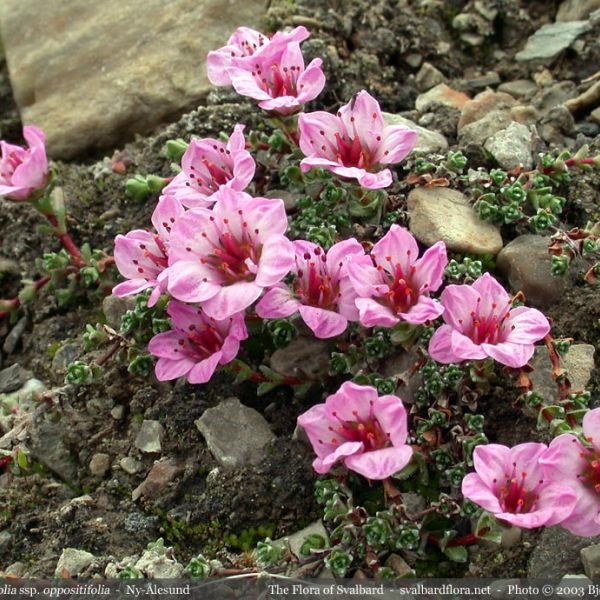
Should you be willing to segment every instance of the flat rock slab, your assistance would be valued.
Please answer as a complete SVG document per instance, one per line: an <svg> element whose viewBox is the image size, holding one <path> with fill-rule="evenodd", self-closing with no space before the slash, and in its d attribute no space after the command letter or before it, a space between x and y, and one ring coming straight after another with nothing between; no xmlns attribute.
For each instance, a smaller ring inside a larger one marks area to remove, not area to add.
<svg viewBox="0 0 600 600"><path fill-rule="evenodd" d="M425 245L430 246L439 241L444 241L450 251L479 254L496 254L502 249L502 239L499 231L495 226L480 219L466 197L460 192L448 188L437 187L433 188L417 188L411 191L408 197L409 227L414 236Z"/></svg>
<svg viewBox="0 0 600 600"><path fill-rule="evenodd" d="M242 25L257 27L265 11L265 0L127 0L48 2L41 0L1 0L0 5L0 30L15 98L25 123L34 123L46 132L49 155L56 158L70 158L87 149L107 147L123 141L138 132L143 132L165 119L193 107L211 88L206 75L205 60L208 52L225 44L235 28Z"/></svg>
<svg viewBox="0 0 600 600"><path fill-rule="evenodd" d="M418 125L406 118L399 115L384 112L383 115L386 125L400 125L417 132L418 138L416 145L412 152L426 154L434 153L446 150L448 147L448 143L445 137L438 132L429 130Z"/></svg>
<svg viewBox="0 0 600 600"><path fill-rule="evenodd" d="M571 21L552 23L544 25L529 38L524 49L517 53L515 57L517 61L536 61L542 64L550 64L561 52L567 48L581 35L591 30L592 26L590 22L582 20L580 21Z"/></svg>
<svg viewBox="0 0 600 600"><path fill-rule="evenodd" d="M236 398L230 398L222 401L217 407L207 409L199 419L195 421L196 426L205 438L208 448L220 465L226 467L240 467L257 464L265 457L264 448L275 437L266 420L255 410L244 405Z"/></svg>

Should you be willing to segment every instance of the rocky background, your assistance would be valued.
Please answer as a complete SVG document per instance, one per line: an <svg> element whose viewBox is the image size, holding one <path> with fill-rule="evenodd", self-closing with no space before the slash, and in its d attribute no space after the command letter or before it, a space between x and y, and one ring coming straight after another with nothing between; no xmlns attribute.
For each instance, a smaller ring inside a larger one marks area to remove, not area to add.
<svg viewBox="0 0 600 600"><path fill-rule="evenodd" d="M429 154L460 148L471 165L532 166L537 152L589 145L593 154L600 152L600 2L596 0L531 1L503 0L272 0L267 8L263 1L165 0L45 3L38 0L4 0L0 5L0 138L20 141L21 120L44 128L60 175L75 239L111 253L113 236L147 224L153 207L124 197L124 181L134 173L172 174L163 150L167 139L214 136L241 121L254 130L262 119L257 108L226 89L210 89L203 70L206 52L223 44L235 27L245 24L267 31L302 24L313 32L303 47L306 58L322 56L329 84L313 107L333 109L364 87L380 100L390 119L403 122L420 131L419 150ZM109 364L100 383L82 388L62 385L67 365L82 354L81 336L85 323L105 322L115 328L131 303L113 298L84 298L65 309L48 293L13 322L0 321L0 450L26 443L36 464L35 472L16 478L6 468L0 476L0 571L17 576L109 576L130 565L149 576L180 576L188 559L199 552L220 557L249 550L261 537L291 535L307 526L321 528L314 500L311 450L294 436L295 418L307 405L280 390L257 399L254 388L217 378L207 386L171 385L134 377L120 364ZM567 359L580 384L597 393L600 377L593 355L599 344L600 310L596 289L583 284L577 274L560 280L551 277L547 241L540 236L505 230L478 220L465 193L443 188L411 188L405 185L397 190L414 235L425 244L442 238L452 251L492 256L511 289L524 291L530 304L543 308L553 320L556 334L576 339ZM600 577L600 547L556 528L506 541L501 549L474 545L466 573L479 576L559 576L581 572ZM35 278L41 251L58 250L54 241L35 232L40 220L28 207L3 202L0 214L0 298L16 295L23 280ZM322 343L301 341L271 355L270 366L283 374L315 376L328 363L329 353ZM576 178L568 191L574 225L600 218L599 176L593 173ZM490 439L509 444L534 431L536 422L511 409L509 400L498 411ZM143 550L160 536L176 551L159 558ZM535 355L539 374L551 370L543 351ZM231 443L231 421L240 435ZM8 409L16 405L22 409L18 418Z"/></svg>

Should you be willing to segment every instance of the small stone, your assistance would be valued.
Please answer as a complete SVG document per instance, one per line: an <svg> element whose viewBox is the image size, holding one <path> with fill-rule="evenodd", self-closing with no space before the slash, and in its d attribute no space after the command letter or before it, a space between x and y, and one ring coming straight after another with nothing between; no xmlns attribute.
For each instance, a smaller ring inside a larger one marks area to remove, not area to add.
<svg viewBox="0 0 600 600"><path fill-rule="evenodd" d="M441 152L448 148L448 143L445 137L438 132L427 129L416 124L412 121L399 115L384 112L383 115L386 125L401 125L417 132L418 136L417 144L412 152L414 153L431 154Z"/></svg>
<svg viewBox="0 0 600 600"><path fill-rule="evenodd" d="M528 234L519 236L507 244L497 256L497 265L501 273L508 279L511 289L515 293L523 291L526 297L527 303L542 308L546 308L562 297L565 285L564 278L552 276L552 256L548 253L549 238L539 235Z"/></svg>
<svg viewBox="0 0 600 600"><path fill-rule="evenodd" d="M397 577L402 578L415 574L413 570L403 558L399 555L395 553L392 553L385 562L385 566L390 568L396 573Z"/></svg>
<svg viewBox="0 0 600 600"><path fill-rule="evenodd" d="M108 325L116 331L119 331L121 326L121 320L124 314L135 307L135 296L118 297L113 295L108 295L103 300L102 305L102 309L106 318L107 325Z"/></svg>
<svg viewBox="0 0 600 600"><path fill-rule="evenodd" d="M77 474L77 469L74 458L64 442L63 437L68 426L65 422L61 421L57 422L53 422L49 420L43 420L33 426L30 430L30 448L32 457L37 460L54 473L62 480L68 483L76 482Z"/></svg>
<svg viewBox="0 0 600 600"><path fill-rule="evenodd" d="M510 108L510 115L513 120L518 123L525 125L535 125L539 118L539 113L533 106L529 105L518 105Z"/></svg>
<svg viewBox="0 0 600 600"><path fill-rule="evenodd" d="M527 168L533 167L532 154L532 132L528 127L519 123L513 122L506 128L496 133L487 140L484 147L493 157L500 166L505 169L510 170L520 166Z"/></svg>
<svg viewBox="0 0 600 600"><path fill-rule="evenodd" d="M13 536L8 530L0 531L0 558L8 551L12 544L13 540Z"/></svg>
<svg viewBox="0 0 600 600"><path fill-rule="evenodd" d="M165 488L183 471L183 467L172 458L164 458L155 462L146 478L132 493L132 500L135 501L142 496L150 500L158 498Z"/></svg>
<svg viewBox="0 0 600 600"><path fill-rule="evenodd" d="M316 521L305 528L289 536L288 537L288 543L291 551L296 557L300 559L304 558L301 554L300 550L306 539L310 535L317 534L322 536L326 540L327 544L329 539L328 533L321 521Z"/></svg>
<svg viewBox="0 0 600 600"><path fill-rule="evenodd" d="M566 600L586 597L586 593L593 582L587 578L582 574L566 574L560 581L556 587L555 592L556 595Z"/></svg>
<svg viewBox="0 0 600 600"><path fill-rule="evenodd" d="M97 453L93 455L91 460L89 464L89 468L92 475L101 478L105 476L108 471L110 467L110 458L108 454L102 453Z"/></svg>
<svg viewBox="0 0 600 600"><path fill-rule="evenodd" d="M157 420L144 420L138 433L135 440L135 446L144 453L160 453L162 448L161 443L164 432L162 425Z"/></svg>
<svg viewBox="0 0 600 600"><path fill-rule="evenodd" d="M598 107L591 112L590 117L593 122L600 124L600 107Z"/></svg>
<svg viewBox="0 0 600 600"><path fill-rule="evenodd" d="M58 578L68 578L76 576L80 574L93 563L96 557L92 554L86 551L73 548L66 548L63 551L58 561L55 571L54 576Z"/></svg>
<svg viewBox="0 0 600 600"><path fill-rule="evenodd" d="M536 84L541 87L546 87L554 83L554 78L550 70L545 68L538 72L533 75L533 79Z"/></svg>
<svg viewBox="0 0 600 600"><path fill-rule="evenodd" d="M462 147L472 144L479 146L483 146L488 139L496 133L508 127L512 121L509 110L494 110L483 117L466 125L459 129L459 140Z"/></svg>
<svg viewBox="0 0 600 600"><path fill-rule="evenodd" d="M9 259L0 256L0 274L5 275L11 275L17 277L20 275L21 271L19 264L16 261Z"/></svg>
<svg viewBox="0 0 600 600"><path fill-rule="evenodd" d="M81 351L81 344L67 342L60 347L56 352L52 360L52 368L54 372L61 375L66 373L68 366L76 360Z"/></svg>
<svg viewBox="0 0 600 600"><path fill-rule="evenodd" d="M440 104L461 109L470 99L467 95L454 89L443 83L440 83L426 92L418 96L416 100L416 109L421 113L426 112L436 104Z"/></svg>
<svg viewBox="0 0 600 600"><path fill-rule="evenodd" d="M220 465L227 467L240 467L258 464L265 456L264 447L275 438L266 420L255 410L244 405L236 398L230 398L221 402L216 407L207 409L199 419L195 421L196 426L205 438L208 448Z"/></svg>
<svg viewBox="0 0 600 600"><path fill-rule="evenodd" d="M416 188L410 192L408 198L409 228L418 240L427 246L431 246L440 240L445 242L449 250L459 252L475 254L496 254L502 249L502 240L499 230L495 226L480 219L464 194L448 188L436 187L434 188Z"/></svg>
<svg viewBox="0 0 600 600"><path fill-rule="evenodd" d="M482 119L491 113L497 111L508 111L518 103L513 97L506 93L500 92L495 92L491 90L486 90L467 102L462 107L461 116L459 120L458 127L459 132L468 125Z"/></svg>
<svg viewBox="0 0 600 600"><path fill-rule="evenodd" d="M158 579L172 579L181 577L184 572L184 567L174 559L169 557L170 553L159 553L154 550L146 550L135 564L135 568L141 572L149 578Z"/></svg>
<svg viewBox="0 0 600 600"><path fill-rule="evenodd" d="M19 389L32 377L32 373L22 368L19 364L16 363L0 371L0 393L6 393L13 392Z"/></svg>
<svg viewBox="0 0 600 600"><path fill-rule="evenodd" d="M541 113L545 115L554 108L561 108L570 113L563 104L573 97L576 93L576 87L573 81L560 81L552 84L539 90L537 94L532 98L531 102Z"/></svg>
<svg viewBox="0 0 600 600"><path fill-rule="evenodd" d="M312 379L316 378L327 373L329 368L330 353L327 344L321 340L300 336L292 341L289 345L284 348L277 349L271 356L270 365L273 370L282 375L289 377L306 377Z"/></svg>
<svg viewBox="0 0 600 600"><path fill-rule="evenodd" d="M532 81L527 79L522 79L520 80L516 80L503 83L498 87L498 91L506 93L515 98L519 99L532 97L538 90L537 84Z"/></svg>
<svg viewBox="0 0 600 600"><path fill-rule="evenodd" d="M600 544L595 544L581 549L581 558L586 576L590 579L595 580L600 579Z"/></svg>
<svg viewBox="0 0 600 600"><path fill-rule="evenodd" d="M593 11L600 9L600 0L564 0L560 5L556 17L556 22L574 21L578 21L587 19Z"/></svg>
<svg viewBox="0 0 600 600"><path fill-rule="evenodd" d="M15 410L26 411L32 408L34 404L34 397L36 393L46 391L46 386L39 380L34 378L26 381L24 385L12 393L0 394L0 408L7 412L12 412Z"/></svg>
<svg viewBox="0 0 600 600"><path fill-rule="evenodd" d="M419 54L415 53L411 53L404 57L405 62L411 67L416 69L420 66L423 60L423 56Z"/></svg>
<svg viewBox="0 0 600 600"><path fill-rule="evenodd" d="M2 349L3 349L4 353L9 355L14 352L19 342L27 327L28 323L28 316L24 316L19 319L16 324L11 330L6 337L4 341Z"/></svg>
<svg viewBox="0 0 600 600"><path fill-rule="evenodd" d="M501 542L502 547L506 548L510 548L516 546L521 541L522 533L522 529L516 526L512 526L502 531Z"/></svg>
<svg viewBox="0 0 600 600"><path fill-rule="evenodd" d="M116 405L111 409L110 413L112 418L116 420L120 420L123 419L124 415L125 409L123 405Z"/></svg>
<svg viewBox="0 0 600 600"><path fill-rule="evenodd" d="M581 35L591 30L593 25L588 21L571 21L567 22L561 22L551 23L544 25L539 29L528 39L524 49L517 53L515 57L517 61L524 62L528 62L535 61L536 63L548 65L550 64Z"/></svg>
<svg viewBox="0 0 600 600"><path fill-rule="evenodd" d="M22 562L18 561L9 565L5 570L2 577L11 578L24 578L27 573L27 566Z"/></svg>
<svg viewBox="0 0 600 600"><path fill-rule="evenodd" d="M416 75L415 80L418 90L422 92L429 90L435 86L446 81L445 75L429 62L424 62L419 71Z"/></svg>
<svg viewBox="0 0 600 600"><path fill-rule="evenodd" d="M132 457L127 456L123 458L118 462L123 471L131 475L135 474L139 472L143 466L141 462Z"/></svg>
<svg viewBox="0 0 600 600"><path fill-rule="evenodd" d="M426 509L426 502L424 497L420 494L413 492L404 492L399 495L406 510L409 515L413 516L421 512Z"/></svg>
<svg viewBox="0 0 600 600"><path fill-rule="evenodd" d="M468 90L472 92L477 92L489 87L497 86L501 81L500 77L498 73L493 71L480 76L472 78L467 81Z"/></svg>

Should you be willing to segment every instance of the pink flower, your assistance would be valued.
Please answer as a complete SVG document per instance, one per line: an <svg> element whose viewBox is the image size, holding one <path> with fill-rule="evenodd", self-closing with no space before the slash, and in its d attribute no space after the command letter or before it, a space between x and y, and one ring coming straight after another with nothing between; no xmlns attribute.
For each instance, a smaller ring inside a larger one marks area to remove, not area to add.
<svg viewBox="0 0 600 600"><path fill-rule="evenodd" d="M349 104L342 106L336 115L321 111L299 115L300 147L306 157L301 163L302 170L307 171L313 168L326 168L341 177L356 179L362 187L370 189L387 188L392 182L392 175L389 169L382 169L382 165L392 164L401 161L413 149L417 142L417 133L401 126L385 126L380 106L375 99L363 90Z"/></svg>
<svg viewBox="0 0 600 600"><path fill-rule="evenodd" d="M547 452L543 455L540 461L553 477L564 482L577 496L576 504L572 513L561 521L560 525L575 535L587 537L600 535L600 408L596 408L585 415L583 421L583 433L588 443L584 445L578 438L570 434L563 434L552 441Z"/></svg>
<svg viewBox="0 0 600 600"><path fill-rule="evenodd" d="M0 161L0 196L5 196L8 200L21 201L27 200L32 193L45 187L48 179L48 163L45 148L45 137L43 131L35 126L24 126L23 135L30 148L26 148L0 141L1 156Z"/></svg>
<svg viewBox="0 0 600 600"><path fill-rule="evenodd" d="M339 335L346 329L348 321L358 321L358 311L354 303L357 296L347 276L346 267L350 260L359 262L370 261L364 254L364 250L357 240L349 239L333 245L326 253L318 245L305 241L293 241L295 252L295 278L290 288L284 284L279 284L270 289L256 306L256 313L263 318L285 318L299 311L303 320L318 338L327 338Z"/></svg>
<svg viewBox="0 0 600 600"><path fill-rule="evenodd" d="M175 298L187 302L201 302L203 310L209 317L220 320L225 319L245 309L258 299L264 289L278 284L292 268L294 261L294 251L292 243L283 235L288 225L283 201L278 199L252 198L247 194L223 187L213 210L201 208L190 211L177 221L172 234L169 261L169 291Z"/></svg>
<svg viewBox="0 0 600 600"><path fill-rule="evenodd" d="M342 461L346 467L370 479L379 480L389 477L406 466L410 460L413 450L407 443L407 413L400 398L393 395L378 396L377 390L370 386L357 385L351 382L346 382L340 388L338 392L328 397L325 402L314 406L298 417L298 423L305 431L317 456L313 463L313 467L318 474L328 473L335 463Z"/></svg>
<svg viewBox="0 0 600 600"><path fill-rule="evenodd" d="M174 194L187 208L204 207L210 207L215 202L215 193L224 186L242 192L250 183L254 176L256 166L253 158L245 148L245 141L243 133L245 125L237 124L226 145L222 141L209 138L192 140L182 158L182 171L163 190L163 194Z"/></svg>
<svg viewBox="0 0 600 600"><path fill-rule="evenodd" d="M558 524L572 512L577 497L569 488L560 484L545 472L540 461L548 447L543 443L524 443L511 448L497 444L491 444L475 447L473 458L476 473L469 473L462 481L462 492L464 496L501 520L523 528L534 528Z"/></svg>
<svg viewBox="0 0 600 600"><path fill-rule="evenodd" d="M154 306L161 294L166 291L166 273L171 232L174 225L185 211L179 200L173 196L162 196L159 200L151 219L157 234L144 230L134 230L125 235L118 235L115 240L115 263L119 271L128 281L119 284L113 288L113 294L119 297L136 294L146 289L154 288L148 300L148 306Z"/></svg>
<svg viewBox="0 0 600 600"><path fill-rule="evenodd" d="M226 364L232 361L238 353L241 341L248 337L243 315L239 313L224 320L217 321L206 316L202 309L171 300L169 303L167 311L172 321L173 329L156 335L149 341L149 351L159 358L155 368L156 377L161 381L170 380L185 376L189 383L195 384L209 381L218 365Z"/></svg>
<svg viewBox="0 0 600 600"><path fill-rule="evenodd" d="M502 286L490 274L486 273L470 285L449 285L442 293L440 299L445 309L443 316L446 323L436 330L430 341L429 353L433 359L441 363L449 363L483 359L490 357L503 364L515 368L522 367L529 361L534 351L534 344L550 332L550 324L544 315L538 310L522 306L511 310L512 300Z"/></svg>
<svg viewBox="0 0 600 600"><path fill-rule="evenodd" d="M288 33L278 32L270 39L262 33L246 27L239 27L229 39L227 45L215 51L209 52L207 59L207 71L209 80L215 85L220 86L232 85L228 69L233 66L243 66L251 63L267 49L282 48L292 42L301 42L311 35L305 27L299 26Z"/></svg>
<svg viewBox="0 0 600 600"><path fill-rule="evenodd" d="M284 115L291 114L299 111L301 106L319 95L325 84L325 76L321 68L322 60L315 57L305 69L303 56L298 42L291 42L285 45L270 46L259 55L254 56L252 61L235 65L227 69L232 85L238 94L256 99L260 108Z"/></svg>
<svg viewBox="0 0 600 600"><path fill-rule="evenodd" d="M348 273L353 286L359 297L355 302L360 314L360 323L366 327L380 326L392 327L402 321L414 324L421 324L438 317L443 311L443 307L436 301L429 298L429 293L441 287L444 270L447 264L446 248L444 242L439 242L427 250L419 260L418 256L419 250L416 240L406 229L394 224L385 236L373 246L369 263L351 262L348 266Z"/></svg>

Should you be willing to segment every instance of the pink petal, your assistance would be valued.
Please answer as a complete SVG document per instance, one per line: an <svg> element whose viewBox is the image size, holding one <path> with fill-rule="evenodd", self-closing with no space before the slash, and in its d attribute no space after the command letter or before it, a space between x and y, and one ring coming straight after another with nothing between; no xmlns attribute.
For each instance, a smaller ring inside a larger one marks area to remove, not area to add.
<svg viewBox="0 0 600 600"><path fill-rule="evenodd" d="M262 288L254 283L242 281L226 286L220 287L216 294L203 302L202 306L206 315L217 320L222 320L230 317L235 314L245 310L259 297L262 292Z"/></svg>
<svg viewBox="0 0 600 600"><path fill-rule="evenodd" d="M533 344L518 344L510 342L505 342L494 344L481 343L481 349L489 356L504 365L514 368L519 368L525 366L529 361L533 355L535 348Z"/></svg>
<svg viewBox="0 0 600 600"><path fill-rule="evenodd" d="M179 342L187 337L178 331L172 330L157 334L151 339L148 345L148 349L150 353L157 357L170 359L178 362L186 357Z"/></svg>
<svg viewBox="0 0 600 600"><path fill-rule="evenodd" d="M388 291L389 287L384 283L384 279L382 275L373 265L370 257L366 257L369 260L351 261L346 265L346 271L350 281L358 296L366 298L370 297L376 294L379 295Z"/></svg>
<svg viewBox="0 0 600 600"><path fill-rule="evenodd" d="M395 272L395 265L400 264L403 273L407 276L410 272L412 266L418 258L419 249L416 240L406 228L396 225L392 225L389 231L372 248L371 253L375 258L378 265L382 266L388 272Z"/></svg>
<svg viewBox="0 0 600 600"><path fill-rule="evenodd" d="M231 80L226 69L231 65L231 52L236 50L230 49L232 46L226 46L215 51L209 52L207 58L207 74L210 81L213 85L220 86L226 86L231 84Z"/></svg>
<svg viewBox="0 0 600 600"><path fill-rule="evenodd" d="M176 221L185 213L185 209L175 195L163 195L159 199L156 208L153 213L151 219L153 225L162 240L169 240L170 236L170 232Z"/></svg>
<svg viewBox="0 0 600 600"><path fill-rule="evenodd" d="M400 321L399 317L389 308L380 304L371 298L358 298L355 303L360 315L359 319L361 324L365 327L373 327L377 326L388 327L393 327Z"/></svg>
<svg viewBox="0 0 600 600"><path fill-rule="evenodd" d="M511 449L503 445L497 444L488 444L476 446L473 453L473 464L478 475L487 487L494 490L497 482L511 476L512 469L511 458Z"/></svg>
<svg viewBox="0 0 600 600"><path fill-rule="evenodd" d="M444 320L455 329L462 332L466 325L471 324L472 320L471 313L477 305L478 292L472 286L466 285L448 285L443 291L440 297L441 302L445 308L444 315Z"/></svg>
<svg viewBox="0 0 600 600"><path fill-rule="evenodd" d="M298 116L298 125L300 136L299 144L303 154L307 157L318 157L330 159L332 164L336 164L335 159L336 155L335 134L345 135L345 131L341 122L336 116L324 111L318 111L310 113L303 113ZM325 150L321 147L325 145Z"/></svg>
<svg viewBox="0 0 600 600"><path fill-rule="evenodd" d="M480 310L481 314L487 315L494 311L493 304L501 308L510 304L510 297L504 288L496 279L486 272L474 282L471 287L476 291L481 298L480 305Z"/></svg>
<svg viewBox="0 0 600 600"><path fill-rule="evenodd" d="M481 478L477 473L469 473L463 478L462 485L462 494L471 501L493 514L498 513L502 511L498 498Z"/></svg>
<svg viewBox="0 0 600 600"><path fill-rule="evenodd" d="M358 137L363 148L368 148L372 156L375 155L379 142L377 137L382 135L384 127L384 120L378 101L363 89L354 97L353 101L341 107L339 111L341 119L351 138Z"/></svg>
<svg viewBox="0 0 600 600"><path fill-rule="evenodd" d="M393 447L386 448L349 456L344 461L345 465L350 469L358 473L371 480L383 480L404 468L410 462L413 452L411 447L406 445L397 448Z"/></svg>
<svg viewBox="0 0 600 600"><path fill-rule="evenodd" d="M398 396L392 395L380 396L374 403L373 408L374 413L383 430L389 437L392 444L397 447L404 445L406 442L408 433L407 422L407 413L402 401Z"/></svg>
<svg viewBox="0 0 600 600"><path fill-rule="evenodd" d="M262 101L271 99L271 96L259 86L249 69L253 67L246 68L233 66L227 69L227 74L231 81L231 84L238 94L258 100Z"/></svg>
<svg viewBox="0 0 600 600"><path fill-rule="evenodd" d="M388 126L384 128L381 142L377 147L374 159L376 162L384 164L392 164L397 163L404 159L414 148L418 141L418 134L413 130L399 126Z"/></svg>
<svg viewBox="0 0 600 600"><path fill-rule="evenodd" d="M188 358L184 358L181 360L176 360L165 358L159 358L155 366L155 375L159 381L164 381L176 379L187 374L194 364L194 361Z"/></svg>
<svg viewBox="0 0 600 600"><path fill-rule="evenodd" d="M506 341L518 344L525 344L530 345L544 338L550 332L550 325L548 319L538 310L522 306L511 310L509 315L502 326L509 332L506 337Z"/></svg>
<svg viewBox="0 0 600 600"><path fill-rule="evenodd" d="M344 277L346 270L345 265L352 260L365 256L365 251L361 244L354 237L334 244L327 252L326 259L327 270L331 273L339 271L339 276ZM369 259L368 264L373 265Z"/></svg>
<svg viewBox="0 0 600 600"><path fill-rule="evenodd" d="M562 485L558 482L551 482L540 491L540 499L538 503L538 510L549 513L545 519L544 526L550 526L559 524L569 517L573 512L578 502L578 497L574 490Z"/></svg>
<svg viewBox="0 0 600 600"><path fill-rule="evenodd" d="M120 297L136 294L140 292L153 286L155 282L142 279L133 279L122 283L118 284L113 288L112 292L115 296Z"/></svg>
<svg viewBox="0 0 600 600"><path fill-rule="evenodd" d="M451 339L453 331L454 331L450 325L442 325L435 331L430 340L428 350L429 355L436 361L443 364L461 362L463 359L457 356L452 349Z"/></svg>
<svg viewBox="0 0 600 600"><path fill-rule="evenodd" d="M300 75L297 81L297 88L298 92L297 99L301 105L312 100L318 96L324 88L326 81L325 76L321 68L322 62L321 58L314 58Z"/></svg>
<svg viewBox="0 0 600 600"><path fill-rule="evenodd" d="M302 318L306 324L313 332L317 338L324 339L334 337L341 334L347 327L348 322L346 318L339 314L332 311L316 307L300 305L298 310Z"/></svg>
<svg viewBox="0 0 600 600"><path fill-rule="evenodd" d="M363 450L363 446L362 442L345 442L340 445L331 453L322 458L318 457L313 461L313 467L316 472L320 474L324 474L328 472L336 462L345 457L350 456Z"/></svg>
<svg viewBox="0 0 600 600"><path fill-rule="evenodd" d="M263 245L255 281L256 285L263 287L267 287L272 286L278 283L294 268L295 258L294 248L291 241L282 235L272 235L267 239Z"/></svg>
<svg viewBox="0 0 600 600"><path fill-rule="evenodd" d="M192 384L199 384L208 382L210 380L216 369L223 354L219 351L209 357L195 364L189 372L187 378L188 382Z"/></svg>
<svg viewBox="0 0 600 600"><path fill-rule="evenodd" d="M298 425L303 428L311 443L314 451L318 458L322 458L334 452L337 446L331 443L331 432L328 426L332 425L327 414L325 404L319 404L312 407L304 413L299 416L297 420Z"/></svg>
<svg viewBox="0 0 600 600"><path fill-rule="evenodd" d="M297 312L300 304L292 295L288 287L283 284L278 284L267 291L256 306L256 312L259 317L269 319L284 318L288 317Z"/></svg>
<svg viewBox="0 0 600 600"><path fill-rule="evenodd" d="M413 282L418 289L422 292L426 291L431 292L436 291L442 284L445 269L448 263L446 246L441 240L426 250L422 256L414 264L416 271L413 276Z"/></svg>
<svg viewBox="0 0 600 600"><path fill-rule="evenodd" d="M357 294L353 286L348 277L343 277L339 283L339 291L340 295L337 301L337 311L349 321L355 322L359 321L360 315L358 308L356 306Z"/></svg>
<svg viewBox="0 0 600 600"><path fill-rule="evenodd" d="M416 304L415 304L406 312L399 313L400 317L407 322L415 325L422 324L428 321L432 321L439 317L444 311L444 307L438 302L426 296L420 296Z"/></svg>
<svg viewBox="0 0 600 600"><path fill-rule="evenodd" d="M329 396L326 401L326 406L328 417L331 422L338 422L339 418L346 421L355 421L358 419L365 421L369 419L371 412L371 404L374 404L378 398L377 390L371 386L366 386L360 385L347 381L341 385L337 392Z"/></svg>
<svg viewBox="0 0 600 600"><path fill-rule="evenodd" d="M574 534L583 537L590 537L600 535L600 506L597 494L589 489L579 485L577 488L578 497L577 502L570 515L560 522L560 526Z"/></svg>
<svg viewBox="0 0 600 600"><path fill-rule="evenodd" d="M567 478L576 481L576 476L586 468L587 462L582 455L584 448L578 438L570 434L563 434L553 439L548 448L542 455L539 462L545 470L551 474L552 478L558 479Z"/></svg>
<svg viewBox="0 0 600 600"><path fill-rule="evenodd" d="M463 360L472 360L483 359L488 356L487 352L482 348L482 345L475 344L472 340L458 331L454 330L451 335L452 352Z"/></svg>
<svg viewBox="0 0 600 600"><path fill-rule="evenodd" d="M600 452L600 407L587 412L584 416L583 421L583 431L585 436L592 444L596 451Z"/></svg>
<svg viewBox="0 0 600 600"><path fill-rule="evenodd" d="M170 294L177 299L186 302L203 302L215 296L222 289L220 283L214 280L214 275L211 269L199 262L185 261L179 261L173 265L170 271L168 282L168 290Z"/></svg>

